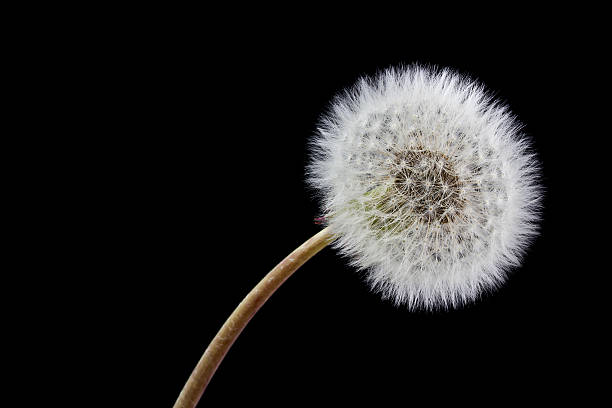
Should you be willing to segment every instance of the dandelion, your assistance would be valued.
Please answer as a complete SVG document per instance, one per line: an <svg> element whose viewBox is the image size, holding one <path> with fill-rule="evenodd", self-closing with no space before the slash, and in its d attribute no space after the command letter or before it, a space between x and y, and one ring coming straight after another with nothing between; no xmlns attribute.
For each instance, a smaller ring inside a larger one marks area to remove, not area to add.
<svg viewBox="0 0 612 408"><path fill-rule="evenodd" d="M517 121L506 107L492 99L480 84L450 71L411 66L407 68L388 70L373 79L364 78L335 100L312 142L312 160L308 167L308 181L320 194L323 216L316 219L326 227L297 249L272 270L247 296L226 322L205 352L180 395L174 407L194 407L221 360L252 316L278 287L307 260L330 243L364 273L372 288L397 304L412 309L441 309L455 307L475 299L484 291L492 290L504 282L511 267L518 265L529 243L536 236L541 192L538 181L539 165Z"/></svg>

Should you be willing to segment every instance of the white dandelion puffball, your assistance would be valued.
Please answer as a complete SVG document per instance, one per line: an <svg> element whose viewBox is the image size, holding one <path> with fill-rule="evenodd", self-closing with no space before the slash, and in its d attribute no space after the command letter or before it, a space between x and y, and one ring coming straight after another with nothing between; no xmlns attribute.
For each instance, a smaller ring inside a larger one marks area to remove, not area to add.
<svg viewBox="0 0 612 408"><path fill-rule="evenodd" d="M313 154L308 170L309 181L321 194L325 221L336 238L334 245L364 273L373 289L398 304L427 309L455 307L475 299L484 291L493 289L503 283L510 267L518 265L527 246L537 232L540 200L539 165L517 122L507 108L491 98L481 85L452 71L411 66L406 68L388 70L373 79L362 79L350 90L335 100L329 112L323 119L312 144Z"/></svg>

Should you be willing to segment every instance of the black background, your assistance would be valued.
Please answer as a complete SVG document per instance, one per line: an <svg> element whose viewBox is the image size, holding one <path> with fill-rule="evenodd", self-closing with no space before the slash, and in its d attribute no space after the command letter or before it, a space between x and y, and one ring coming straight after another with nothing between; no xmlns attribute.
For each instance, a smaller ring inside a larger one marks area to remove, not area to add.
<svg viewBox="0 0 612 408"><path fill-rule="evenodd" d="M307 144L333 97L361 77L398 64L422 63L452 68L482 82L520 117L542 163L545 190L542 232L530 248L521 266L513 271L507 285L458 311L410 312L371 293L359 273L328 247L301 268L272 297L251 321L218 369L201 401L202 406L272 405L374 402L496 405L513 399L534 402L575 396L590 330L584 319L584 295L574 273L578 266L571 254L568 231L581 221L566 216L577 211L567 187L578 185L567 168L570 142L582 125L568 92L577 92L568 77L576 73L587 58L570 34L553 36L545 30L522 37L508 27L487 27L487 35L390 41L374 34L357 38L341 32L325 32L324 40L307 30L291 35L283 28L247 27L243 32L208 33L173 25L126 47L125 58L138 64L116 67L127 87L121 94L120 113L132 118L117 140L122 183L108 203L125 221L107 249L115 260L109 299L122 304L120 322L110 322L121 333L110 337L127 355L127 377L146 378L136 391L152 398L156 406L171 406L203 351L234 308L274 265L321 228L312 221L320 214L313 192L304 184ZM124 371L125 361L117 363L117 371Z"/></svg>

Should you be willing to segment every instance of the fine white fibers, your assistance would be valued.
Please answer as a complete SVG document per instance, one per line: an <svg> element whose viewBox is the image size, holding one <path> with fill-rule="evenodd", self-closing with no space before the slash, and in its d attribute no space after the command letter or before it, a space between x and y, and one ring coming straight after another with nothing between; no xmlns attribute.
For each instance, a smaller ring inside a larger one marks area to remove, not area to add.
<svg viewBox="0 0 612 408"><path fill-rule="evenodd" d="M537 232L540 205L539 166L517 122L507 108L487 95L482 85L451 71L412 66L405 68L388 70L372 79L362 79L350 90L335 100L329 113L323 118L312 144L313 157L308 169L308 179L321 195L325 221L337 238L334 244L355 266L364 271L373 289L398 304L427 309L456 307L503 283L509 268L518 265L527 246Z"/></svg>

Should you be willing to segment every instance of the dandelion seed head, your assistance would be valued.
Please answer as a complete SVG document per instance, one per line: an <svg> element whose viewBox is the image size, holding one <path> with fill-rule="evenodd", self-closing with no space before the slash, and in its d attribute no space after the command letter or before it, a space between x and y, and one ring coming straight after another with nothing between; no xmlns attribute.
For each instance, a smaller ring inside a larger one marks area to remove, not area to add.
<svg viewBox="0 0 612 408"><path fill-rule="evenodd" d="M372 288L398 304L427 309L454 307L473 300L484 291L495 288L504 282L510 267L518 265L529 243L537 232L541 191L538 179L539 165L518 122L505 106L493 100L478 83L451 71L412 66L399 69L390 69L371 79L361 79L353 88L337 98L328 114L324 117L312 144L312 160L308 168L309 183L320 193L325 221L337 238L334 244L358 269L363 270Z"/></svg>

